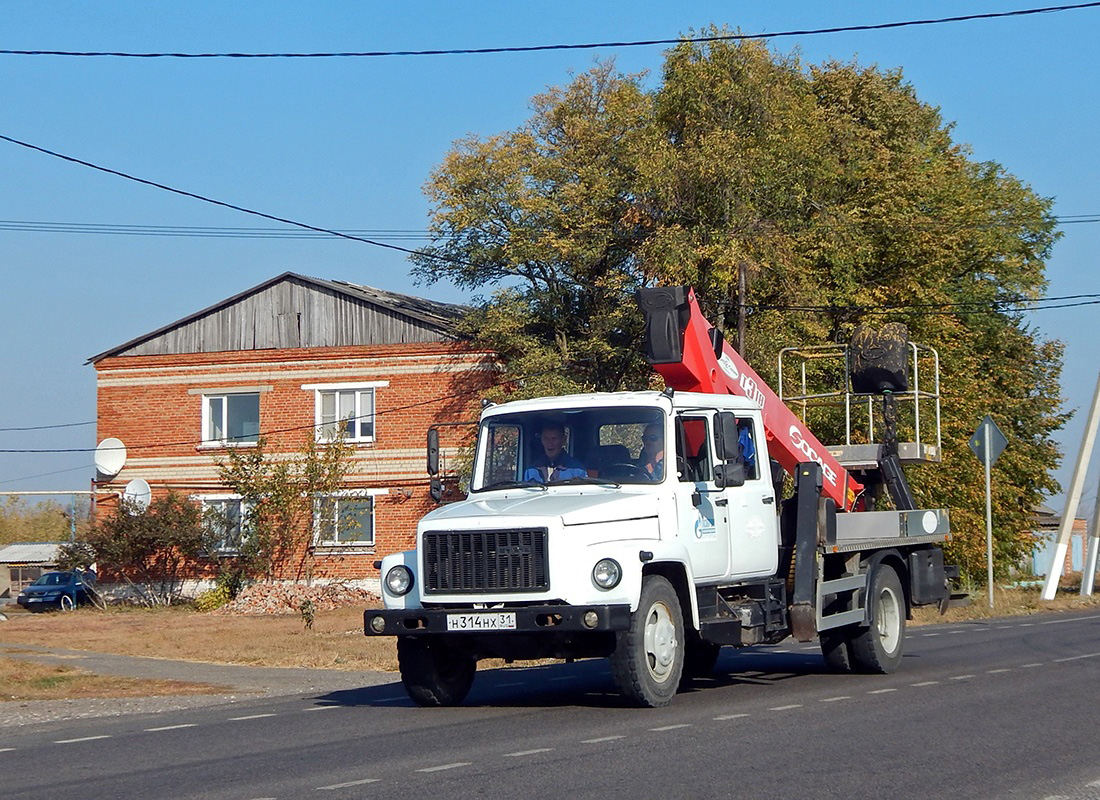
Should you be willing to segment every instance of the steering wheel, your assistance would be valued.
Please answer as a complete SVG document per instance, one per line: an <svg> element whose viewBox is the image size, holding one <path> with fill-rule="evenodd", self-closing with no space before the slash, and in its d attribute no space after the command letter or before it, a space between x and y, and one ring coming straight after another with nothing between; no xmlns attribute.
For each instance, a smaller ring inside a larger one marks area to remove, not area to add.
<svg viewBox="0 0 1100 800"><path fill-rule="evenodd" d="M644 469L637 464L628 462L617 462L609 465L601 471L601 476L611 477L650 478Z"/></svg>

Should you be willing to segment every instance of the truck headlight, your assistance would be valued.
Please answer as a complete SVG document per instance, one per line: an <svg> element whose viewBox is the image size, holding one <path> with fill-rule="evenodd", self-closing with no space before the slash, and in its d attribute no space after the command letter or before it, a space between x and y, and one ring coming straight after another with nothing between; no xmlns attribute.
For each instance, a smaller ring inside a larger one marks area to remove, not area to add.
<svg viewBox="0 0 1100 800"><path fill-rule="evenodd" d="M407 566L402 565L398 565L391 568L387 573L385 579L385 585L390 594L394 596L402 596L408 593L413 587L413 575L411 571Z"/></svg>
<svg viewBox="0 0 1100 800"><path fill-rule="evenodd" d="M592 571L592 579L596 586L602 589L608 590L613 588L618 585L622 577L622 571L621 567L617 561L608 557L597 562Z"/></svg>

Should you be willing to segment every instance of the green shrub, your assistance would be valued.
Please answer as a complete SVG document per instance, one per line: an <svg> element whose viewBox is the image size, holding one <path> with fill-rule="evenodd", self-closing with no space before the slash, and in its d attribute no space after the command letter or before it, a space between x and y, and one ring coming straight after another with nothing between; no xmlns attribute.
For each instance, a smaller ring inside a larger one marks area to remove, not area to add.
<svg viewBox="0 0 1100 800"><path fill-rule="evenodd" d="M200 593L195 599L195 606L196 610L204 612L213 610L222 607L232 600L231 593L228 587L224 586L220 586Z"/></svg>

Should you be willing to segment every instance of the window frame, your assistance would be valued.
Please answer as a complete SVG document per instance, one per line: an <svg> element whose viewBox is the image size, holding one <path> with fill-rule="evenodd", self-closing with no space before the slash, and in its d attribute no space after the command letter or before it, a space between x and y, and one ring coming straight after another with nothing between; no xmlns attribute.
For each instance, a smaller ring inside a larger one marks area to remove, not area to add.
<svg viewBox="0 0 1100 800"><path fill-rule="evenodd" d="M300 389L314 392L314 423L319 439L327 439L323 434L325 426L335 425L345 441L357 444L372 444L378 439L378 394L377 389L389 387L389 381L359 381L357 382L314 384L303 384ZM339 416L338 397L340 392L355 392L354 417L357 423L357 431L362 423L362 394L369 391L371 398L371 407L370 420L372 433L368 436L348 436L346 432L346 420L342 421ZM337 418L331 422L322 421L322 395L326 393L337 393Z"/></svg>
<svg viewBox="0 0 1100 800"><path fill-rule="evenodd" d="M240 546L250 534L247 526L248 514L250 510L251 504L246 502L240 494L230 493L215 493L211 494L192 495L192 499L199 503L204 517L209 503L222 503L232 501L237 501L239 508L239 527L240 533L238 543L235 547L226 546L226 540L222 539L217 547L212 550L208 555L220 557L230 557L239 555L241 551Z"/></svg>
<svg viewBox="0 0 1100 800"><path fill-rule="evenodd" d="M255 447L260 436L260 424L261 416L260 401L263 391L255 387L237 389L232 388L203 390L201 396L202 400L201 423L201 447ZM211 400L219 400L223 401L222 418L223 431L228 432L228 397L242 395L252 395L256 396L257 410L255 440L233 440L227 436L223 438L214 438L211 423Z"/></svg>
<svg viewBox="0 0 1100 800"><path fill-rule="evenodd" d="M376 498L390 494L388 488L379 489L357 489L339 490L323 496L336 500L335 513L338 521L339 515L339 504L341 500L361 501L367 498L370 502L370 541L360 541L322 540L323 524L320 505L321 497L315 498L312 519L313 532L312 545L315 551L326 553L353 552L372 552L376 546L377 536L376 515L377 507ZM336 525L337 537L339 533Z"/></svg>

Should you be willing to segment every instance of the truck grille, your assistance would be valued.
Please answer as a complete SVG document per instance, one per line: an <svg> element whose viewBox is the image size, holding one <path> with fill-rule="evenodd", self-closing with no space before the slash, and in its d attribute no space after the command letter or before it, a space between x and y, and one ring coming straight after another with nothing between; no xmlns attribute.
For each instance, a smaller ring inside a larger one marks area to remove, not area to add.
<svg viewBox="0 0 1100 800"><path fill-rule="evenodd" d="M533 592L546 590L549 586L547 532L544 528L476 531L432 531L423 533L422 546L425 576L425 593L469 593L489 591L514 592Z"/></svg>

